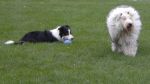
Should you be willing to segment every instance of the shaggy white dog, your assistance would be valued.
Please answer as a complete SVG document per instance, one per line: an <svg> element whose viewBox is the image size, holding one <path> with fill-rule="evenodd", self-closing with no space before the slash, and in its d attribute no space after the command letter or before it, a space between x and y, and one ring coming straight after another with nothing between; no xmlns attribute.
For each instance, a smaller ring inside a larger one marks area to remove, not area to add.
<svg viewBox="0 0 150 84"><path fill-rule="evenodd" d="M107 18L107 23L108 31L110 35L112 43L112 51L121 52L125 54L126 55L131 56L135 56L137 52L138 47L138 43L137 43L141 28L142 23L141 22L139 13L132 7L130 6L122 5L115 8L116 9L111 10Z"/></svg>

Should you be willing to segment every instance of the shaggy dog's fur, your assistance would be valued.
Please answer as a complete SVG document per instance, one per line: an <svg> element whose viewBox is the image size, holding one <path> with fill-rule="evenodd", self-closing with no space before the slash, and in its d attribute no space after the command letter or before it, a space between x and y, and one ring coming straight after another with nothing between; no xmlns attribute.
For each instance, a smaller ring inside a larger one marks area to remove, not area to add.
<svg viewBox="0 0 150 84"><path fill-rule="evenodd" d="M112 51L121 52L122 52L126 55L131 56L135 56L137 52L138 47L138 43L137 43L141 28L142 23L141 22L139 13L132 7L131 6L121 5L123 6L119 6L111 10L108 16L107 17L107 23L108 31L110 35L112 43L111 46L112 44Z"/></svg>
<svg viewBox="0 0 150 84"><path fill-rule="evenodd" d="M61 25L63 26L59 26L54 29L50 30L40 31L34 31L26 33L19 41L15 41L11 40L5 42L5 44L9 45L10 44L22 44L28 42L36 43L41 42L50 42L63 41L64 39L68 39L72 40L74 38L72 34L71 35L71 31L70 26L66 25Z"/></svg>

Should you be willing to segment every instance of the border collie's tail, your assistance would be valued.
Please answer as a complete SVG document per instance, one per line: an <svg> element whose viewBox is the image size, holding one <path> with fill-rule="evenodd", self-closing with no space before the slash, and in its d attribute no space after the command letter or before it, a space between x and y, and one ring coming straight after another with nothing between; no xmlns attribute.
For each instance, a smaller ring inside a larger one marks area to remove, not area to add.
<svg viewBox="0 0 150 84"><path fill-rule="evenodd" d="M20 41L16 42L12 40L9 40L7 41L3 44L8 45L19 44L23 44L24 42L25 41Z"/></svg>

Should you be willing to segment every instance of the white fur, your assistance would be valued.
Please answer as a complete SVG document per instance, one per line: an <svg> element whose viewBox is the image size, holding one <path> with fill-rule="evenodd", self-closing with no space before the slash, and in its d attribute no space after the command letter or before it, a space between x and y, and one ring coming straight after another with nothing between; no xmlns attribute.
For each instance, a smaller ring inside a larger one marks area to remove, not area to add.
<svg viewBox="0 0 150 84"><path fill-rule="evenodd" d="M123 6L119 6L112 10L110 12L107 18L107 25L108 31L110 35L112 42L112 51L122 52L126 55L131 56L135 56L137 52L138 47L138 43L137 42L140 32L142 23L141 24L140 15L138 13L133 7L129 6L121 5ZM128 28L129 24L133 25L131 26L133 27Z"/></svg>
<svg viewBox="0 0 150 84"><path fill-rule="evenodd" d="M16 42L12 40L9 40L7 41L3 44L10 45L15 43Z"/></svg>
<svg viewBox="0 0 150 84"><path fill-rule="evenodd" d="M59 32L59 30L58 29L62 26L58 26L58 27L52 30L49 30L52 34L54 36L58 39L56 40L62 41L64 40L60 37Z"/></svg>

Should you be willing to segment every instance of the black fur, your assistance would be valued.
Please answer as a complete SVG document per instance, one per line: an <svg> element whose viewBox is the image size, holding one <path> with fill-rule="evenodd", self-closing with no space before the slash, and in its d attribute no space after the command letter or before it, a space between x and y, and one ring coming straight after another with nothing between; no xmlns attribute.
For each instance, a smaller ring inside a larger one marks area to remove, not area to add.
<svg viewBox="0 0 150 84"><path fill-rule="evenodd" d="M68 35L69 35L68 29L70 29L70 26L66 25L62 26L59 28L60 34L59 32L60 37L62 37Z"/></svg>
<svg viewBox="0 0 150 84"><path fill-rule="evenodd" d="M23 42L34 42L32 43L39 42L51 42L58 41L52 34L51 32L46 30L47 31L36 31L30 32L26 34L22 37L20 41Z"/></svg>

